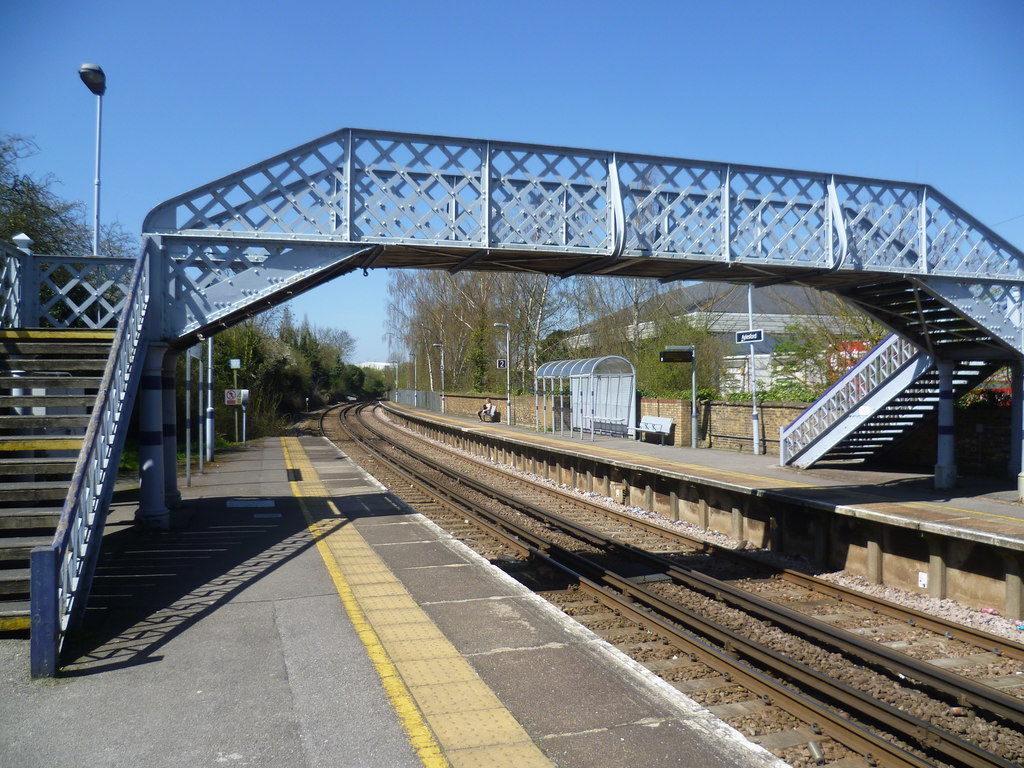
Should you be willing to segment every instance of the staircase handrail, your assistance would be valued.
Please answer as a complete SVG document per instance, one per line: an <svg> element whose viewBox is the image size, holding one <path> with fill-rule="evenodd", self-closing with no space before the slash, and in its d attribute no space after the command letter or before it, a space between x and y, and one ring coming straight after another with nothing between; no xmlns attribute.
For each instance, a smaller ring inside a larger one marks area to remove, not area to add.
<svg viewBox="0 0 1024 768"><path fill-rule="evenodd" d="M52 676L56 674L60 649L69 625L79 617L87 599L107 513L117 477L117 470L146 350L145 323L150 294L153 240L146 236L131 276L126 298L83 443L53 539L50 544L34 548L31 553L31 675Z"/></svg>
<svg viewBox="0 0 1024 768"><path fill-rule="evenodd" d="M864 402L873 391L883 384L909 361L922 352L919 347L898 334L891 334L880 342L855 365L851 368L805 411L787 426L780 430L780 464L786 464L840 419Z"/></svg>

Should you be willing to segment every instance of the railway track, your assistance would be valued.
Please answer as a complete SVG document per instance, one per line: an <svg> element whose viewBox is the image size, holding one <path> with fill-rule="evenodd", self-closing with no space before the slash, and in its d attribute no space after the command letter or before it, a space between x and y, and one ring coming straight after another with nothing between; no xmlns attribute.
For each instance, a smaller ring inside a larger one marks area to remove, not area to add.
<svg viewBox="0 0 1024 768"><path fill-rule="evenodd" d="M1024 760L1024 699L994 687L1024 672L1024 647L883 602L703 542L542 484L529 484L487 462L470 458L365 415L359 407L323 417L321 429L397 494L631 655L792 765L969 766L1019 766Z"/></svg>

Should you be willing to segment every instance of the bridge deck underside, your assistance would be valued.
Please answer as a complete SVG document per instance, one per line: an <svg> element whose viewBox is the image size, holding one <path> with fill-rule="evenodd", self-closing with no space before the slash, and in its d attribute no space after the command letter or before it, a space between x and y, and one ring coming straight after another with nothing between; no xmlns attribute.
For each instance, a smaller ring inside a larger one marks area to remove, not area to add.
<svg viewBox="0 0 1024 768"><path fill-rule="evenodd" d="M443 269L455 272L463 270L515 272L527 272L565 276L578 274L646 278L666 281L685 280L709 280L765 285L779 283L799 283L820 289L835 290L848 285L863 284L865 273L856 274L772 264L760 265L736 262L704 261L696 257L676 258L653 258L607 257L565 252L494 250L488 252L463 249L444 249L434 245L421 248L403 245L389 245L379 252L368 255L363 265L374 268L406 268Z"/></svg>

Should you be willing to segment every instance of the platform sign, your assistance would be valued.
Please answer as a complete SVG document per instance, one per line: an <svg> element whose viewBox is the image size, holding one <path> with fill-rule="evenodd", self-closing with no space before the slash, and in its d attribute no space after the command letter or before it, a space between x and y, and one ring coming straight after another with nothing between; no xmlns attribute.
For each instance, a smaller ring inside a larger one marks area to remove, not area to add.
<svg viewBox="0 0 1024 768"><path fill-rule="evenodd" d="M249 397L249 389L224 389L225 401L225 405L243 405L247 404Z"/></svg>
<svg viewBox="0 0 1024 768"><path fill-rule="evenodd" d="M496 360L496 366L498 370L503 370L507 368L507 359L500 358Z"/></svg>
<svg viewBox="0 0 1024 768"><path fill-rule="evenodd" d="M763 329L753 329L755 330L740 331L736 332L735 339L737 344L743 344L747 343L751 344L763 341Z"/></svg>

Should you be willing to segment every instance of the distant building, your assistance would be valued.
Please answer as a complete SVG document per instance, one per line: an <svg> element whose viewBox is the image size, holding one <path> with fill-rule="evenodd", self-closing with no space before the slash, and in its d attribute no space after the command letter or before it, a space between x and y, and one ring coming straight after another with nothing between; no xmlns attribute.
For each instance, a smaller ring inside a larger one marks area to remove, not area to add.
<svg viewBox="0 0 1024 768"><path fill-rule="evenodd" d="M641 321L636 324L640 338L648 338L656 334L658 326L666 317L687 318L695 326L705 328L733 343L734 352L723 360L725 369L722 384L723 392L747 390L750 386L750 349L748 344L734 344L735 333L753 328L762 330L764 341L755 346L758 385L769 383L772 377L775 347L787 337L787 327L803 324L811 324L830 329L838 336L848 336L854 333L847 320L828 311L835 300L813 289L793 284L780 284L752 289L752 324L748 310L748 286L721 282L700 282L680 286L648 299L640 309ZM582 348L592 346L591 334L584 332L567 341ZM625 309L621 314L627 328L634 327Z"/></svg>

